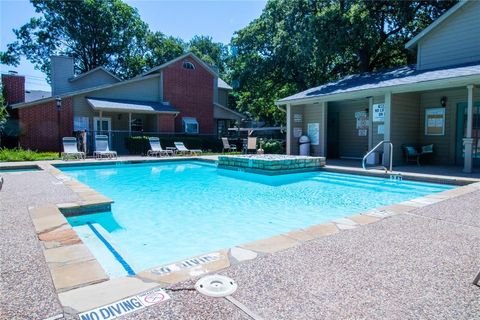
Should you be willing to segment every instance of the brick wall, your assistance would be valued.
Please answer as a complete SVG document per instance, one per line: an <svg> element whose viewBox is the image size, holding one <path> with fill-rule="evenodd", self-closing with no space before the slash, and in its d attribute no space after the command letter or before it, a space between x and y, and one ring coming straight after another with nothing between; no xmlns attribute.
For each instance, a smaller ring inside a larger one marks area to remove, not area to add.
<svg viewBox="0 0 480 320"><path fill-rule="evenodd" d="M19 116L21 133L20 136L20 144L22 148L43 151L58 151L58 133L57 116L56 101L52 101L19 109ZM62 137L68 136L72 136L73 130L73 110L71 97L62 99L62 107L60 113L60 132Z"/></svg>
<svg viewBox="0 0 480 320"><path fill-rule="evenodd" d="M175 132L175 116L171 114L158 114L157 117L157 131L159 132L166 133L170 133Z"/></svg>
<svg viewBox="0 0 480 320"><path fill-rule="evenodd" d="M209 134L214 133L213 102L213 84L214 76L193 59L186 58L178 61L163 70L164 101L170 102L180 113L175 120L175 132L182 132L182 117L195 117L199 123L199 133L204 134ZM195 65L195 70L185 69L182 66L186 59Z"/></svg>
<svg viewBox="0 0 480 320"><path fill-rule="evenodd" d="M6 74L2 74L1 78L2 80L2 85L7 104L13 104L23 102L25 101L25 77L23 76L14 75Z"/></svg>

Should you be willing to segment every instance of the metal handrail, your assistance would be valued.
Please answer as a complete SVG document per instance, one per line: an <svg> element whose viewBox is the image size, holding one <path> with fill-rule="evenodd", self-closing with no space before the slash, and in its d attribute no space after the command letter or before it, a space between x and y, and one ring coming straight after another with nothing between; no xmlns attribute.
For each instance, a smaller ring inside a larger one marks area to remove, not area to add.
<svg viewBox="0 0 480 320"><path fill-rule="evenodd" d="M390 148L389 156L390 158L389 168L385 167L386 166L381 166L386 172L389 171L391 172L393 167L393 144L391 141L387 141L383 140L384 141L379 142L376 146L369 151L367 153L363 158L362 161L362 168L365 170L367 170L366 165L366 161L369 155L370 155L377 149L381 146L385 144L388 144Z"/></svg>

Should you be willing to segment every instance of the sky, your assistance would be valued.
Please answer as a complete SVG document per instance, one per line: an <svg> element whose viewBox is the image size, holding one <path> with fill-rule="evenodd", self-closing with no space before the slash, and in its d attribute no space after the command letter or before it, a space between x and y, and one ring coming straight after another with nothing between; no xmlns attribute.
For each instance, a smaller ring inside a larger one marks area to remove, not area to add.
<svg viewBox="0 0 480 320"><path fill-rule="evenodd" d="M152 31L160 31L167 35L177 37L188 41L195 35L204 35L211 36L215 42L229 43L235 31L240 30L253 20L259 17L267 1L261 0L245 0L239 1L227 0L207 1L203 0L187 1L178 0L174 1L156 0L123 0L128 4L137 8L141 17L149 26ZM0 0L0 51L5 51L7 44L16 40L12 29L17 29L29 21L31 17L38 15L28 0ZM26 77L26 89L33 90L50 90L50 86L46 83L44 74L34 68L30 62L23 58L18 68L0 64L0 69L2 73L13 70Z"/></svg>

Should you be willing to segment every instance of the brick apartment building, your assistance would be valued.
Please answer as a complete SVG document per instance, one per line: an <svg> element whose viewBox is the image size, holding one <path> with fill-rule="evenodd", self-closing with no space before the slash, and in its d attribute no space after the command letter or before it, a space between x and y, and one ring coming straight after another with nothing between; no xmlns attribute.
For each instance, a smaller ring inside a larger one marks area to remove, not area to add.
<svg viewBox="0 0 480 320"><path fill-rule="evenodd" d="M123 81L102 67L97 68L78 75L74 75L74 62L72 58L63 56L52 57L52 95L31 101L25 101L25 78L17 75L2 75L2 82L7 101L19 123L19 145L24 148L53 151L58 149L58 129L62 136L72 136L76 132L85 130L92 135L99 132L113 136L126 133L133 135L142 133L203 135L213 136L222 132L245 116L228 108L228 94L232 88L219 78L216 71L192 53L188 53L157 67L137 77ZM61 98L61 108L57 111L57 98ZM60 129L58 123L58 114L60 118Z"/></svg>

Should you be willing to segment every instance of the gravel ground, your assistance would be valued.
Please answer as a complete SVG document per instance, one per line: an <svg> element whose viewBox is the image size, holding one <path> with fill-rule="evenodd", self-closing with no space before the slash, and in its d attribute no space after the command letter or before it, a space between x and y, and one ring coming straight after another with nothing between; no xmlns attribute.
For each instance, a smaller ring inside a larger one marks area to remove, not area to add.
<svg viewBox="0 0 480 320"><path fill-rule="evenodd" d="M58 183L56 179L46 172L32 172L19 174L4 174L5 182L0 195L0 271L1 278L0 285L0 319L42 319L63 313L62 312L42 250L36 236L31 218L28 211L28 207L51 202L60 203L78 199L68 188Z"/></svg>
<svg viewBox="0 0 480 320"><path fill-rule="evenodd" d="M480 288L470 284L480 265L480 191L416 210L413 215L397 215L372 224L306 243L301 246L231 267L220 273L235 278L239 286L233 296L254 312L267 319L480 319ZM2 283L0 319L41 319L61 312L42 253L35 238L32 224L27 211L29 205L73 200L74 196L65 186L53 184L54 179L44 172L9 176L4 189L0 194ZM123 319L249 319L246 315L226 300L204 297L194 291L169 291L172 300L128 315ZM188 281L175 287L192 287L195 281Z"/></svg>

